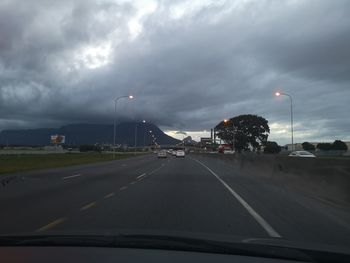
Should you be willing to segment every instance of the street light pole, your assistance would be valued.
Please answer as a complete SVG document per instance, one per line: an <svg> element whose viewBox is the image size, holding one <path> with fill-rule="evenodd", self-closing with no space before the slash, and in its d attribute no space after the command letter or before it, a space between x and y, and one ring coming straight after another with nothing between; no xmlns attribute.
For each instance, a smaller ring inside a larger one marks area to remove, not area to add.
<svg viewBox="0 0 350 263"><path fill-rule="evenodd" d="M145 147L145 132L146 130L145 125L143 125L143 147ZM142 123L144 124L147 122L144 120L142 120Z"/></svg>
<svg viewBox="0 0 350 263"><path fill-rule="evenodd" d="M135 149L137 146L137 139L138 125L140 123L136 122L135 127L135 140L134 145L135 143ZM143 139L144 141L144 145L145 143L145 126L144 129L144 137L143 135L144 139ZM142 120L142 123L144 124L147 122L144 120Z"/></svg>
<svg viewBox="0 0 350 263"><path fill-rule="evenodd" d="M136 122L135 127L135 140L134 145L135 143L134 147L135 145L135 150L136 152L137 142L137 127L138 129L137 125L138 127L138 122Z"/></svg>
<svg viewBox="0 0 350 263"><path fill-rule="evenodd" d="M289 97L290 101L291 117L290 115L291 123L291 135L292 149L293 152L294 148L294 139L293 122L293 103L292 96L286 93L276 92L275 95L278 96L284 95L285 96Z"/></svg>
<svg viewBox="0 0 350 263"><path fill-rule="evenodd" d="M149 133L149 144L150 148L152 144L152 136L153 138L152 130L150 130Z"/></svg>
<svg viewBox="0 0 350 263"><path fill-rule="evenodd" d="M233 152L235 147L235 143L234 128L234 123L232 120L232 150ZM224 119L224 123L228 123L229 121L230 120Z"/></svg>
<svg viewBox="0 0 350 263"><path fill-rule="evenodd" d="M232 134L233 132L232 137L233 135L232 142L232 151L235 151L235 142L234 127L234 123L232 120Z"/></svg>
<svg viewBox="0 0 350 263"><path fill-rule="evenodd" d="M113 159L115 159L116 137L116 126L117 118L116 120L117 107L117 103L119 99L126 98L132 99L135 98L131 95L127 96L121 96L114 99L114 129L113 146Z"/></svg>

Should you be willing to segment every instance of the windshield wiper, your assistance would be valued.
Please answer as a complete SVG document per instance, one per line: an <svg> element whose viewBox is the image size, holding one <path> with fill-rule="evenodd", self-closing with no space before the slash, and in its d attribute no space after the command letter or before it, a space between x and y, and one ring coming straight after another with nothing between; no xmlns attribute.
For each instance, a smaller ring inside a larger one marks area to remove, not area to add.
<svg viewBox="0 0 350 263"><path fill-rule="evenodd" d="M44 235L36 236L27 235L23 236L0 236L0 246L68 246L72 247L77 246L82 247L104 247L127 248L153 249L170 250L198 252L211 253L240 255L254 257L259 257L284 259L300 261L323 262L350 262L350 254L337 253L304 249L299 249L267 244L248 243L236 242L228 242L168 236L152 235L57 235Z"/></svg>

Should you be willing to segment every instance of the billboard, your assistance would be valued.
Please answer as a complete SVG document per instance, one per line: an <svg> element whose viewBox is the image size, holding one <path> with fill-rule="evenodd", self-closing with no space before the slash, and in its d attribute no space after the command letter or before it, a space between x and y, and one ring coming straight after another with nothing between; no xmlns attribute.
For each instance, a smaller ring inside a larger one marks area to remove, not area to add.
<svg viewBox="0 0 350 263"><path fill-rule="evenodd" d="M65 136L63 135L51 135L51 143L54 144L64 144L65 142Z"/></svg>

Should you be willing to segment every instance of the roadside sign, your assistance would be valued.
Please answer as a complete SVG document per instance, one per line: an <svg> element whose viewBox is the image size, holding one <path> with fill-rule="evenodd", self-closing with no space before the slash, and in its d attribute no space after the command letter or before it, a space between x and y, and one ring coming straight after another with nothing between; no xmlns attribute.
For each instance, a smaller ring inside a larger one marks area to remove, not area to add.
<svg viewBox="0 0 350 263"><path fill-rule="evenodd" d="M54 144L64 144L65 142L65 136L63 135L51 135L51 143Z"/></svg>

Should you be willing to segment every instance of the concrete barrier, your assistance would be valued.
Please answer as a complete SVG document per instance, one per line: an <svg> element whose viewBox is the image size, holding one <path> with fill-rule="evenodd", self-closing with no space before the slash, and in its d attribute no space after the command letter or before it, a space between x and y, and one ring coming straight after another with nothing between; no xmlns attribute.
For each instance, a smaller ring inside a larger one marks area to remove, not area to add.
<svg viewBox="0 0 350 263"><path fill-rule="evenodd" d="M206 154L205 156L222 159L233 165L237 166L246 174L252 176L265 178L275 183L291 188L301 190L305 193L313 197L321 199L330 202L343 205L350 207L350 158L334 158L330 157L310 158L300 158L277 155L253 154L237 154L233 155L215 154Z"/></svg>

